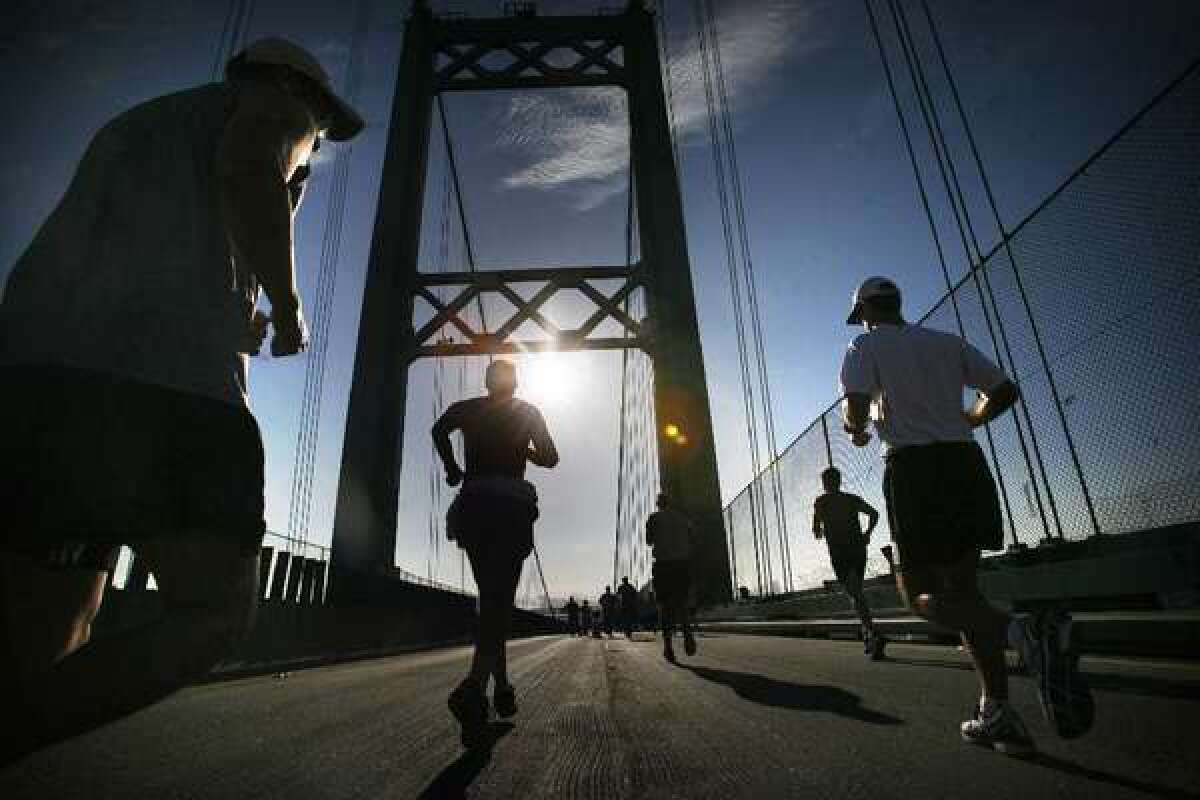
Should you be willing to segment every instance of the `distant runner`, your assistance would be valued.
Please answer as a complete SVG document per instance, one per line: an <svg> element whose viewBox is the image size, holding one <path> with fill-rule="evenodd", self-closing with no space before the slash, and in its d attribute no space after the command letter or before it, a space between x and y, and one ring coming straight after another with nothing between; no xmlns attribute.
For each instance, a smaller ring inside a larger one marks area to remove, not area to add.
<svg viewBox="0 0 1200 800"><path fill-rule="evenodd" d="M581 608L581 635L588 636L591 634L593 625L593 611L589 601L585 599Z"/></svg>
<svg viewBox="0 0 1200 800"><path fill-rule="evenodd" d="M886 639L875 631L871 614L863 589L868 542L879 521L879 512L859 496L840 491L842 473L831 466L822 473L821 478L825 493L817 498L814 505L813 531L815 538L825 540L836 577L852 601L862 623L864 650L874 661L883 658ZM860 514L868 515L869 521L866 533L861 530Z"/></svg>
<svg viewBox="0 0 1200 800"><path fill-rule="evenodd" d="M915 614L965 635L983 692L972 719L961 724L962 739L1013 755L1031 754L1036 747L1009 700L1004 644L1007 638L1037 678L1043 712L1060 737L1073 738L1090 729L1094 713L1092 694L1078 670L1078 657L1071 647L1071 616L1062 610L1042 612L1031 618L1010 616L990 605L978 591L977 566L981 550L999 549L1003 543L1002 516L992 474L971 432L1015 405L1019 390L1000 368L962 338L906 323L902 316L900 291L891 280L873 276L856 290L847 324L864 324L868 332L853 339L841 368L845 429L857 447L868 444L872 406L886 461L884 491L892 536L899 553L897 585ZM979 392L968 411L961 407L966 386Z"/></svg>
<svg viewBox="0 0 1200 800"><path fill-rule="evenodd" d="M617 591L620 602L620 616L621 628L626 638L632 638L632 634L637 625L639 609L638 610L639 599L637 589L630 582L629 577L623 577Z"/></svg>
<svg viewBox="0 0 1200 800"><path fill-rule="evenodd" d="M580 632L580 607L572 595L569 599L565 607L567 618L568 630L573 635L578 636Z"/></svg>
<svg viewBox="0 0 1200 800"><path fill-rule="evenodd" d="M690 564L692 548L693 524L682 512L676 509L666 493L658 496L658 510L651 514L646 523L646 541L653 549L653 582L659 609L664 642L664 658L673 664L676 660L672 640L675 626L679 625L683 633L685 653L690 656L695 655L697 648L690 621L691 568Z"/></svg>
<svg viewBox="0 0 1200 800"><path fill-rule="evenodd" d="M486 691L489 675L494 681L493 704L499 717L512 717L517 711L514 691L507 677L506 646L517 588L524 560L533 549L533 525L538 516L536 489L524 479L526 462L552 469L560 460L539 409L514 397L517 386L516 368L511 362L496 360L486 368L487 395L452 404L432 428L433 441L445 467L447 484L461 487L447 513L447 533L466 551L479 592L479 630L469 674L450 696L448 706L462 726L462 742L468 748L482 743L489 715ZM449 433L463 431L466 473L457 464Z"/></svg>
<svg viewBox="0 0 1200 800"><path fill-rule="evenodd" d="M613 593L611 586L606 586L604 594L601 595L599 602L601 608L602 618L601 626L604 633L611 638L613 637L619 605L619 600L616 594Z"/></svg>

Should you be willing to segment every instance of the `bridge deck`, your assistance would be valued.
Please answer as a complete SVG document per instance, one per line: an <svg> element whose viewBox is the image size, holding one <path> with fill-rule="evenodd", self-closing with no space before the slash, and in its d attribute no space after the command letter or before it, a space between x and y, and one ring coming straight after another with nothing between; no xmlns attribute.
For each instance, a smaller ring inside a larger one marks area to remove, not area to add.
<svg viewBox="0 0 1200 800"><path fill-rule="evenodd" d="M176 797L381 798L430 797L515 798L1020 797L1187 797L1200 790L1195 720L1200 711L1200 667L1156 662L1090 658L1085 664L1098 691L1097 729L1077 743L1054 740L1041 721L1028 679L1016 678L1013 693L1044 753L1036 761L1022 762L960 743L955 728L973 696L973 677L962 655L951 648L893 644L891 662L865 662L856 643L723 635L704 636L700 655L675 668L662 661L658 645L643 633L631 642L541 638L512 644L512 671L522 709L514 726L501 736L490 757L464 758L443 700L464 669L468 650L460 648L302 671L283 679L266 676L197 686L117 724L38 754L0 773L0 794L6 798L84 796L92 798Z"/></svg>

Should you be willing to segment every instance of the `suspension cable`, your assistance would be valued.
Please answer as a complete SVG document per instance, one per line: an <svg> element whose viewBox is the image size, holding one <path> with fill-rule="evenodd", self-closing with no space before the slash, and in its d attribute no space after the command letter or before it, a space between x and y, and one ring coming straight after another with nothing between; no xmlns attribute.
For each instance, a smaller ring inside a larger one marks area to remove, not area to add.
<svg viewBox="0 0 1200 800"><path fill-rule="evenodd" d="M942 44L941 38L926 0L921 0L922 7L961 122L996 225L1001 237L1030 326L1036 347L1064 435L1068 450L1080 484L1082 494L1094 534L1099 535L1101 530L1091 494L1085 478L1073 436L1069 428L1055 378L1051 370L1037 323L1032 313L1019 267L1011 247L1011 234L1006 230L968 118L966 114Z"/></svg>
<svg viewBox="0 0 1200 800"><path fill-rule="evenodd" d="M881 60L882 65L916 183L937 255L960 335L966 338L965 328L949 271L947 260L931 207L928 194L915 152L912 139L895 84L893 76L870 0L863 0ZM992 429L990 423L985 426L985 432L993 463L997 465L996 472L1003 502L1011 530L1015 538L1016 528L1007 490L999 462ZM985 305L981 302L994 348L996 341Z"/></svg>
<svg viewBox="0 0 1200 800"><path fill-rule="evenodd" d="M957 177L950 152L945 140L938 115L924 78L923 68L916 54L915 46L908 37L909 31L902 11L893 0L888 0L893 21L926 128L936 155L938 168L947 197L950 202L961 243L976 282L982 281L986 302L982 303L985 311L990 303L1001 345L1015 381L1016 368L1005 326L994 294L989 271L982 268L982 254ZM1058 534L1062 536L1061 524L1027 404L1019 403L1013 419L1046 537L1050 535L1034 468L1038 467ZM1023 414L1027 431L1020 425ZM1005 363L996 352L1000 364Z"/></svg>

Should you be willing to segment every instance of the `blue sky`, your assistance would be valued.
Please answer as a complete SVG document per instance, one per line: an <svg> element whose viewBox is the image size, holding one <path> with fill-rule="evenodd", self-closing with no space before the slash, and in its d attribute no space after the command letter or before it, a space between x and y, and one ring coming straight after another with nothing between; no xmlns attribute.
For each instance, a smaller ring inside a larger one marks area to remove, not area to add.
<svg viewBox="0 0 1200 800"><path fill-rule="evenodd" d="M914 317L941 294L941 279L861 3L826 0L719 0L715 3L730 87L782 447L833 400L840 353L851 333L843 324L849 291L865 274L889 273L903 285ZM1200 6L1185 0L1021 2L931 0L1006 221L1014 224L1197 54ZM102 5L79 1L15 4L17 24L0 34L0 93L11 116L0 132L0 277L5 274L60 196L91 134L110 116L144 99L202 82L209 76L226 6L224 2L125 0ZM449 96L447 102L476 250L482 267L622 263L627 149L622 93L596 90ZM538 539L553 594L593 595L608 578L614 525L619 355L550 356L554 369L528 364L531 399L542 404L564 457L558 471L534 475L544 501ZM750 478L732 326L689 2L670 0L669 17L688 231L725 499L732 497ZM311 538L328 541L361 291L406 4L366 0L370 23L359 102L369 127L354 144L324 397ZM459 561L443 543L436 554L429 546L429 448L433 363L412 370L397 562L410 570L457 583ZM252 402L268 444L268 527L285 531L305 361L261 359L252 366ZM250 24L251 37L270 34L292 37L317 51L340 84L348 55L352 3L262 1ZM297 258L302 290L311 298L326 209L331 148L324 150L297 226ZM434 144L422 264L436 261L442 154ZM500 2L437 3L434 9L496 14ZM591 12L596 2L541 2L543 13ZM972 208L987 244L996 236L980 203ZM550 392L548 376L562 371L572 378ZM962 274L966 260L951 247L953 273ZM478 381L478 363L462 374L469 388ZM965 160L959 136L950 134L957 154ZM446 371L457 392L458 366Z"/></svg>

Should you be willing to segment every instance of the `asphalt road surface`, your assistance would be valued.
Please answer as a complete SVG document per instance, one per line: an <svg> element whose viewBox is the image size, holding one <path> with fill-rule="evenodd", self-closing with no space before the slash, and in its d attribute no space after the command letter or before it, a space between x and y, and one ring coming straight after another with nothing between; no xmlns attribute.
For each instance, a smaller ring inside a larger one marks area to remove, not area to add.
<svg viewBox="0 0 1200 800"><path fill-rule="evenodd" d="M647 633L631 641L548 637L513 643L510 657L521 710L512 726L495 725L496 742L490 753L464 754L444 699L465 670L468 650L458 648L197 686L118 723L34 755L0 772L1 798L291 798L690 798L1072 798L1200 797L1200 665L1095 658L1084 662L1097 693L1097 724L1088 737L1072 742L1057 740L1042 721L1029 679L1014 679L1014 697L1041 749L1033 760L1017 760L960 742L956 727L975 698L973 673L955 648L893 644L888 662L867 662L858 643L730 635L702 637L700 654L671 667Z"/></svg>

